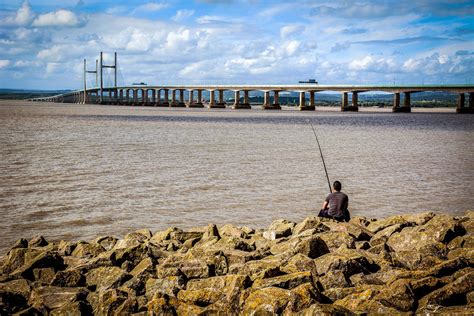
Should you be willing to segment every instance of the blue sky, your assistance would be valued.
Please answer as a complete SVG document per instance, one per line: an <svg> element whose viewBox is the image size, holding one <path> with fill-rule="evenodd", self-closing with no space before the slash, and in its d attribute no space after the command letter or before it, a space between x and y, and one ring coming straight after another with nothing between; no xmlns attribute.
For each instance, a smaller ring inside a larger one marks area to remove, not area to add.
<svg viewBox="0 0 474 316"><path fill-rule="evenodd" d="M322 84L425 84L474 83L474 1L454 0L448 1L412 0L360 1L335 0L329 1L191 0L187 1L99 1L91 0L35 1L1 0L0 5L0 88L51 89L74 89L82 87L83 58L87 58L91 70L100 51L104 51L106 62L111 64L113 52L117 50L119 61L119 85L142 81L152 84L235 84L291 84L303 79L315 78ZM95 85L94 75L88 75L89 86ZM107 74L104 81L110 82L111 76Z"/></svg>

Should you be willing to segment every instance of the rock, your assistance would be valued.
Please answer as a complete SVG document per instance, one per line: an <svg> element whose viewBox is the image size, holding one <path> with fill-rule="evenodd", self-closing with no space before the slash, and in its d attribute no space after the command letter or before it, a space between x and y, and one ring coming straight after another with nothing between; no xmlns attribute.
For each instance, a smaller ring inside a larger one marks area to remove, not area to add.
<svg viewBox="0 0 474 316"><path fill-rule="evenodd" d="M376 233L388 227L395 225L402 225L407 226L410 224L403 216L399 215L394 215L396 216L391 216L384 219L381 219L370 223L367 227L368 230L375 234Z"/></svg>
<svg viewBox="0 0 474 316"><path fill-rule="evenodd" d="M151 258L145 258L130 272L131 275L135 277L144 274L146 274L151 276L154 272L154 264Z"/></svg>
<svg viewBox="0 0 474 316"><path fill-rule="evenodd" d="M322 296L319 291L315 288L312 283L305 283L298 286L292 289L291 293L295 295L295 299L291 300L287 306L285 312L292 313L298 313L314 304L323 300Z"/></svg>
<svg viewBox="0 0 474 316"><path fill-rule="evenodd" d="M34 279L33 270L39 268L52 268L56 271L64 269L64 263L63 258L54 252L42 252L31 259L26 259L25 264L10 274L14 277L21 277L27 279L32 280Z"/></svg>
<svg viewBox="0 0 474 316"><path fill-rule="evenodd" d="M282 274L280 268L282 264L281 258L273 257L268 257L261 260L249 261L242 265L240 264L233 265L229 267L229 274L237 274L248 275L253 280L261 278L268 278L280 275Z"/></svg>
<svg viewBox="0 0 474 316"><path fill-rule="evenodd" d="M370 240L370 242L371 246L375 246L386 243L387 242L389 237L396 233L400 232L405 226L407 224L394 224L396 225L392 225L380 230L376 233L373 236Z"/></svg>
<svg viewBox="0 0 474 316"><path fill-rule="evenodd" d="M48 243L44 237L42 236L35 236L28 242L28 246L31 247L43 247L48 245Z"/></svg>
<svg viewBox="0 0 474 316"><path fill-rule="evenodd" d="M68 287L77 287L84 286L86 282L86 278L85 277L80 271L76 269L71 269L73 270L58 271L55 275L51 282L52 287L53 286Z"/></svg>
<svg viewBox="0 0 474 316"><path fill-rule="evenodd" d="M86 281L87 286L96 288L96 291L104 291L108 289L120 287L119 286L123 283L129 279L130 279L130 275L125 272L121 269L117 267L100 267L91 270L85 275Z"/></svg>
<svg viewBox="0 0 474 316"><path fill-rule="evenodd" d="M186 283L184 278L181 276L170 276L162 278L156 279L151 278L146 281L146 297L150 300L156 293L164 294L175 297L181 289L183 289Z"/></svg>
<svg viewBox="0 0 474 316"><path fill-rule="evenodd" d="M346 232L335 231L335 232L331 231L320 234L315 235L319 237L325 242L330 251L333 251L340 247L343 244L347 246L347 248L355 248L355 238Z"/></svg>
<svg viewBox="0 0 474 316"><path fill-rule="evenodd" d="M91 243L79 242L71 254L73 256L83 258L92 258L97 256L101 253L105 251L105 249L99 244Z"/></svg>
<svg viewBox="0 0 474 316"><path fill-rule="evenodd" d="M117 238L110 236L104 236L96 238L94 242L99 245L107 251L113 249L113 248L116 244L118 240Z"/></svg>
<svg viewBox="0 0 474 316"><path fill-rule="evenodd" d="M329 303L339 300L345 297L354 293L358 292L359 288L353 287L332 287L334 288L325 289L322 293L322 295L328 299L329 299Z"/></svg>
<svg viewBox="0 0 474 316"><path fill-rule="evenodd" d="M352 285L341 270L336 270L334 271L329 271L325 274L319 278L319 281L323 287L324 290L328 290L332 288L340 288L349 287Z"/></svg>
<svg viewBox="0 0 474 316"><path fill-rule="evenodd" d="M325 225L329 227L331 232L344 232L354 237L356 241L366 241L370 240L373 235L374 234L363 226L354 224L353 223L339 222L331 220L326 222L325 221Z"/></svg>
<svg viewBox="0 0 474 316"><path fill-rule="evenodd" d="M78 244L74 242L60 241L59 245L58 246L58 253L63 256L70 256L76 247L77 245Z"/></svg>
<svg viewBox="0 0 474 316"><path fill-rule="evenodd" d="M285 309L290 302L296 300L297 296L295 294L288 290L275 287L267 287L252 292L246 297L241 298L243 309L242 313L246 315L261 315L282 314Z"/></svg>
<svg viewBox="0 0 474 316"><path fill-rule="evenodd" d="M391 257L393 264L400 267L404 267L411 270L427 268L432 266L441 262L440 258L445 257L446 251L446 247L443 243L437 242L432 242L434 243L424 245L416 249L416 252L414 249L406 250L402 250L395 252L391 252Z"/></svg>
<svg viewBox="0 0 474 316"><path fill-rule="evenodd" d="M28 241L26 239L22 238L21 238L19 239L18 239L12 247L11 249L26 248L28 247Z"/></svg>
<svg viewBox="0 0 474 316"><path fill-rule="evenodd" d="M0 283L0 312L4 312L10 314L16 313L23 309L27 307L27 303L31 292L31 288L28 282L23 279L18 280L14 280L3 283Z"/></svg>
<svg viewBox="0 0 474 316"><path fill-rule="evenodd" d="M222 236L232 237L236 238L240 238L244 239L248 238L248 234L244 231L242 229L230 224L227 224L219 228L219 235Z"/></svg>
<svg viewBox="0 0 474 316"><path fill-rule="evenodd" d="M297 272L303 272L307 271L311 272L314 277L318 275L316 266L314 260L302 254L298 253L292 257L285 263L280 266L280 270L285 273L289 274Z"/></svg>
<svg viewBox="0 0 474 316"><path fill-rule="evenodd" d="M349 310L340 306L327 304L320 304L316 303L305 309L301 311L300 311L299 315L306 316L318 315L321 316L344 315L350 316L351 315L356 315Z"/></svg>
<svg viewBox="0 0 474 316"><path fill-rule="evenodd" d="M198 259L174 256L168 258L161 264L156 267L157 273L162 274L167 274L162 270L173 269L178 269L188 278L204 278L209 277L214 275L214 266L210 267L205 261Z"/></svg>
<svg viewBox="0 0 474 316"><path fill-rule="evenodd" d="M66 315L70 316L77 315L77 316L82 315L91 315L92 313L92 307L87 303L83 301L77 301L79 302L75 302L67 303L61 307L53 310L48 314L51 316L59 316Z"/></svg>
<svg viewBox="0 0 474 316"><path fill-rule="evenodd" d="M291 235L293 227L295 226L295 223L282 219L280 219L272 222L268 229L262 233L264 238L269 240L273 240Z"/></svg>
<svg viewBox="0 0 474 316"><path fill-rule="evenodd" d="M361 292L357 292L347 296L334 302L334 305L340 306L358 314L364 313L381 315L388 314L401 314L398 310L384 305L380 302L374 299L379 292L380 291L372 289L368 289Z"/></svg>
<svg viewBox="0 0 474 316"><path fill-rule="evenodd" d="M315 229L315 232L320 233L325 232L330 230L330 228L323 223L321 221L319 217L318 217L313 216L305 218L301 223L296 224L293 229L293 235L297 235L309 229Z"/></svg>
<svg viewBox="0 0 474 316"><path fill-rule="evenodd" d="M330 271L335 271L340 270L347 277L360 272L367 274L372 272L376 272L379 268L375 263L359 253L357 251L348 249L341 249L336 253L329 253L315 259L315 263L318 271L318 275L322 275L326 274Z"/></svg>
<svg viewBox="0 0 474 316"><path fill-rule="evenodd" d="M207 240L216 238L219 239L220 239L220 237L218 229L216 225L214 224L209 224L204 233L202 237L203 240Z"/></svg>
<svg viewBox="0 0 474 316"><path fill-rule="evenodd" d="M25 261L25 257L26 255L29 251L29 249L21 248L15 248L11 250L8 253L2 266L2 272L6 274L10 273L24 265Z"/></svg>
<svg viewBox="0 0 474 316"><path fill-rule="evenodd" d="M275 287L287 289L292 289L302 284L307 283L313 283L312 273L308 271L306 272L297 272L290 274L283 275L269 278L259 279L255 280L252 286L254 288Z"/></svg>
<svg viewBox="0 0 474 316"><path fill-rule="evenodd" d="M51 281L54 277L56 272L53 268L36 268L38 269L33 269L33 275L34 281L35 281L42 285L49 285Z"/></svg>
<svg viewBox="0 0 474 316"><path fill-rule="evenodd" d="M72 288L61 287L51 286L44 286L32 290L29 300L29 304L34 307L41 311L45 310L51 310L55 309L60 308L66 304L68 304L82 300L86 298L88 293L87 289L78 287Z"/></svg>
<svg viewBox="0 0 474 316"><path fill-rule="evenodd" d="M39 310L33 307L30 307L13 314L15 316L39 316L43 315Z"/></svg>
<svg viewBox="0 0 474 316"><path fill-rule="evenodd" d="M109 289L99 294L97 301L95 306L91 304L94 307L93 310L94 315L115 315L127 299L128 295L126 292L115 289Z"/></svg>
<svg viewBox="0 0 474 316"><path fill-rule="evenodd" d="M218 276L205 279L189 281L186 287L186 290L181 290L178 294L178 299L179 299L185 302L200 306L206 306L220 302L230 307L234 310L238 309L241 291L248 287L251 282L248 276L240 275L229 275L225 276Z"/></svg>
<svg viewBox="0 0 474 316"><path fill-rule="evenodd" d="M365 241L356 241L355 244L355 248L358 249L367 250L371 248L371 246L369 242Z"/></svg>
<svg viewBox="0 0 474 316"><path fill-rule="evenodd" d="M420 299L418 303L418 308L417 313L424 313L429 311L429 306L438 305L445 306L462 305L466 305L467 302L466 295L470 292L474 290L474 272L471 272L440 288L434 291Z"/></svg>
<svg viewBox="0 0 474 316"><path fill-rule="evenodd" d="M406 312L412 311L415 307L416 302L416 298L409 281L401 279L403 280L398 280L383 289L376 295L374 299L379 302L388 307L393 308L399 311Z"/></svg>

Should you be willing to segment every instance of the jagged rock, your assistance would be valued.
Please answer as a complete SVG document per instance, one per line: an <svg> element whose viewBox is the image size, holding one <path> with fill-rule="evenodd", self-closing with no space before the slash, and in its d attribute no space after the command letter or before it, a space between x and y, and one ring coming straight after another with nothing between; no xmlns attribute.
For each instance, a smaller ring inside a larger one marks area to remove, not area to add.
<svg viewBox="0 0 474 316"><path fill-rule="evenodd" d="M359 253L357 251L349 249L339 249L338 253L328 253L322 256L315 259L315 262L317 269L319 275L323 275L328 273L330 271L335 271L339 270L344 273L345 277L349 277L354 274L362 272L365 273L376 272L380 268L376 264Z"/></svg>
<svg viewBox="0 0 474 316"><path fill-rule="evenodd" d="M225 236L244 239L248 238L248 233L247 233L240 228L230 224L227 224L219 228L219 235L221 236Z"/></svg>
<svg viewBox="0 0 474 316"><path fill-rule="evenodd" d="M154 264L151 258L145 258L136 266L130 272L131 275L135 277L144 274L149 274L150 276L153 274L154 270Z"/></svg>
<svg viewBox="0 0 474 316"><path fill-rule="evenodd" d="M149 241L152 243L159 245L162 241L171 239L170 238L170 235L172 231L177 230L177 228L173 227L171 227L164 231L159 231L152 235L152 236Z"/></svg>
<svg viewBox="0 0 474 316"><path fill-rule="evenodd" d="M249 286L251 282L248 276L240 275L228 275L226 276L220 276L197 280L192 280L187 283L186 290L181 290L178 294L178 299L179 299L185 302L200 306L206 306L220 302L221 302L237 310L241 291Z"/></svg>
<svg viewBox="0 0 474 316"><path fill-rule="evenodd" d="M318 275L316 266L314 260L302 254L298 253L292 257L286 262L280 266L280 270L285 273L289 274L297 272L303 272L308 271L312 273L313 277Z"/></svg>
<svg viewBox="0 0 474 316"><path fill-rule="evenodd" d="M27 252L28 254L29 250L30 249L22 248L15 248L11 250L8 253L2 266L2 269L3 273L7 274L21 267L25 262L25 257Z"/></svg>
<svg viewBox="0 0 474 316"><path fill-rule="evenodd" d="M329 290L331 288L336 288L350 287L352 284L348 280L342 271L338 270L334 270L336 271L329 271L324 275L320 277L319 276L319 281L325 290Z"/></svg>
<svg viewBox="0 0 474 316"><path fill-rule="evenodd" d="M95 239L95 243L100 245L101 246L107 251L112 249L116 244L118 240L117 238L110 236L103 236Z"/></svg>
<svg viewBox="0 0 474 316"><path fill-rule="evenodd" d="M341 299L358 291L359 289L355 287L334 287L332 288L326 289L321 293L331 301L329 302L333 302Z"/></svg>
<svg viewBox="0 0 474 316"><path fill-rule="evenodd" d="M416 298L409 281L404 279L393 282L390 286L384 288L376 295L374 299L379 302L388 307L393 308L399 311L406 312L412 311L415 307L416 302Z"/></svg>
<svg viewBox="0 0 474 316"><path fill-rule="evenodd" d="M329 249L324 241L318 236L314 235L308 230L304 233L310 236L307 236L302 234L294 236L288 240L280 242L276 244L270 248L270 252L274 255L280 255L285 254L286 257L290 257L297 253L300 253L309 257L313 259L318 257L329 252Z"/></svg>
<svg viewBox="0 0 474 316"><path fill-rule="evenodd" d="M73 256L83 258L91 258L95 257L101 253L105 251L105 250L100 244L81 242L77 244L77 245L71 254Z"/></svg>
<svg viewBox="0 0 474 316"><path fill-rule="evenodd" d="M75 287L84 286L86 282L85 283L86 279L85 277L80 271L76 269L74 269L70 270L58 271L55 275L51 282L51 285L55 286L68 287Z"/></svg>
<svg viewBox="0 0 474 316"><path fill-rule="evenodd" d="M103 292L101 292L98 296L95 304L90 303L93 307L93 313L96 315L112 315L116 314L116 312L127 299L128 295L126 292L115 289L110 289Z"/></svg>
<svg viewBox="0 0 474 316"><path fill-rule="evenodd" d="M18 312L23 309L27 307L27 303L31 292L31 288L28 282L23 279L18 280L14 280L3 283L0 283L0 313L2 311L10 314Z"/></svg>
<svg viewBox="0 0 474 316"><path fill-rule="evenodd" d="M87 303L83 301L77 301L79 302L75 302L67 303L61 307L53 310L48 314L51 316L59 316L66 315L70 316L75 315L88 315L92 314L92 310L91 306Z"/></svg>
<svg viewBox="0 0 474 316"><path fill-rule="evenodd" d="M60 308L66 304L76 302L84 299L87 297L88 291L87 289L78 287L71 288L51 286L44 286L32 290L29 300L29 304L37 309L42 311L46 309L49 310Z"/></svg>
<svg viewBox="0 0 474 316"><path fill-rule="evenodd" d="M474 248L460 248L450 251L447 256L449 258L447 259L459 258L463 258L467 259L470 263L472 265L474 265Z"/></svg>
<svg viewBox="0 0 474 316"><path fill-rule="evenodd" d="M407 226L418 225L418 226L426 224L429 221L436 215L431 212L425 212L420 214L408 215L397 215L393 216L383 219L371 222L366 228L374 233L376 233L381 230L393 225L400 224Z"/></svg>
<svg viewBox="0 0 474 316"><path fill-rule="evenodd" d="M252 280L263 278L267 278L277 276L282 274L280 268L282 264L282 259L275 257L268 257L261 260L250 261L243 264L236 264L229 267L229 274L236 274L249 275Z"/></svg>
<svg viewBox="0 0 474 316"><path fill-rule="evenodd" d="M356 241L355 244L355 248L358 249L367 250L371 248L371 246L369 242L365 241Z"/></svg>
<svg viewBox="0 0 474 316"><path fill-rule="evenodd" d="M462 305L466 305L467 302L466 295L470 292L474 290L474 272L471 272L440 288L432 292L419 300L417 313L423 313L429 310L429 306L438 305L445 306Z"/></svg>
<svg viewBox="0 0 474 316"><path fill-rule="evenodd" d="M44 237L40 235L34 237L28 242L28 246L31 247L43 247L48 245L48 243Z"/></svg>
<svg viewBox="0 0 474 316"><path fill-rule="evenodd" d="M30 307L13 314L15 316L42 316L43 314L42 312L37 309L33 307Z"/></svg>
<svg viewBox="0 0 474 316"><path fill-rule="evenodd" d="M269 240L273 240L291 235L293 227L295 226L295 223L282 219L277 220L273 221L267 230L263 232L263 236L264 238Z"/></svg>
<svg viewBox="0 0 474 316"><path fill-rule="evenodd" d="M54 277L56 273L54 269L52 268L36 268L38 269L33 269L33 277L36 282L42 285L49 285L51 281Z"/></svg>
<svg viewBox="0 0 474 316"><path fill-rule="evenodd" d="M333 251L338 248L343 244L347 246L347 248L355 248L355 241L356 239L348 233L347 232L333 231L329 231L331 232L327 232L320 234L315 235L319 237L325 242L330 251Z"/></svg>
<svg viewBox="0 0 474 316"><path fill-rule="evenodd" d="M396 225L392 225L380 230L376 233L373 236L370 240L371 247L372 246L376 246L387 242L389 237L396 233L400 232L405 226L405 224L394 224Z"/></svg>
<svg viewBox="0 0 474 316"><path fill-rule="evenodd" d="M325 232L330 230L330 228L323 223L321 221L319 217L317 217L312 216L306 218L300 223L296 224L293 229L293 235L297 235L309 229L314 229L316 233L320 233Z"/></svg>
<svg viewBox="0 0 474 316"><path fill-rule="evenodd" d="M358 314L363 313L383 315L384 314L401 314L398 310L384 305L380 302L374 299L379 292L379 290L372 289L368 289L361 292L356 292L334 302L334 305L337 305L347 309Z"/></svg>
<svg viewBox="0 0 474 316"><path fill-rule="evenodd" d="M270 278L260 279L255 280L252 286L253 288L276 287L287 289L292 289L304 283L312 283L313 281L311 272L307 271L308 272L297 272L290 274L283 275Z"/></svg>
<svg viewBox="0 0 474 316"><path fill-rule="evenodd" d="M297 298L296 294L295 294L289 290L284 289L275 287L267 287L251 292L248 296L244 295L241 298L241 305L243 305L243 314L248 315L256 315L281 314L285 309L290 302L296 300Z"/></svg>
<svg viewBox="0 0 474 316"><path fill-rule="evenodd" d="M117 288L123 283L131 277L131 276L118 267L100 267L91 270L85 275L86 279L86 283L88 287L95 286L97 291L104 291L111 288Z"/></svg>
<svg viewBox="0 0 474 316"><path fill-rule="evenodd" d="M23 248L27 248L28 246L28 241L26 239L22 238L18 239L12 247L11 249Z"/></svg>
<svg viewBox="0 0 474 316"><path fill-rule="evenodd" d="M76 242L60 241L59 245L58 246L58 253L63 256L70 256L74 250L76 248L77 244Z"/></svg>
<svg viewBox="0 0 474 316"><path fill-rule="evenodd" d="M176 240L181 242L182 243L190 239L198 239L198 240L202 238L204 234L204 232L196 231L185 231L178 229L176 229L170 233L170 239Z"/></svg>
<svg viewBox="0 0 474 316"><path fill-rule="evenodd" d="M430 246L439 242L446 244L448 243L457 236L464 234L464 229L460 223L451 217L444 215L436 215L424 225L413 227L404 227L401 231L390 236L387 245L396 252L401 251L417 251L423 247Z"/></svg>
<svg viewBox="0 0 474 316"><path fill-rule="evenodd" d="M54 252L43 252L31 259L25 259L25 264L10 274L14 277L22 277L30 280L34 280L33 270L39 268L52 268L56 271L64 269L64 263L63 258Z"/></svg>
<svg viewBox="0 0 474 316"><path fill-rule="evenodd" d="M329 227L331 232L344 232L354 237L356 241L361 241L365 240L366 241L370 240L373 235L373 233L364 227L353 223L342 222L338 222L333 220L325 221L325 225Z"/></svg>
<svg viewBox="0 0 474 316"><path fill-rule="evenodd" d="M181 276L170 276L162 278L156 279L151 278L146 281L146 297L149 299L153 297L157 293L165 294L170 296L175 297L181 289L183 289L186 283L184 278Z"/></svg>
<svg viewBox="0 0 474 316"><path fill-rule="evenodd" d="M391 253L391 258L394 265L407 268L412 270L417 269L429 268L430 267L441 262L440 258L445 257L447 251L446 247L443 243L437 242L432 243L421 246L415 250L414 249L406 250L401 250Z"/></svg>
<svg viewBox="0 0 474 316"><path fill-rule="evenodd" d="M320 304L316 303L305 309L299 312L299 315L306 316L318 315L321 316L344 315L350 316L355 314L353 313L349 310L340 306L327 304Z"/></svg>
<svg viewBox="0 0 474 316"><path fill-rule="evenodd" d="M199 259L189 258L176 256L172 256L167 258L164 262L156 267L157 273L162 274L167 274L162 270L174 269L178 269L188 278L205 278L214 275L214 267L210 267L205 261Z"/></svg>
<svg viewBox="0 0 474 316"><path fill-rule="evenodd" d="M315 303L323 301L323 299L319 291L315 288L312 283L305 283L298 286L292 289L291 288L291 293L295 295L295 299L291 300L290 301L285 310L285 313L296 313L309 307Z"/></svg>
<svg viewBox="0 0 474 316"><path fill-rule="evenodd" d="M135 266L150 255L149 249L147 245L141 244L134 246L126 248L117 247L120 241L116 245L113 250L113 254L116 264L119 265L123 264L126 261L130 261L133 266Z"/></svg>

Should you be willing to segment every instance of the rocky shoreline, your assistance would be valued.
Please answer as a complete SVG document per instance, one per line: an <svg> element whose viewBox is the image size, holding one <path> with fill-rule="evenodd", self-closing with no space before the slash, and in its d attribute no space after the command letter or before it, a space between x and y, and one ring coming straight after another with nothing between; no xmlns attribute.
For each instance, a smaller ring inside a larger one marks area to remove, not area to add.
<svg viewBox="0 0 474 316"><path fill-rule="evenodd" d="M282 220L275 221L266 230L226 225L219 227L215 225L187 230L172 228L152 234L149 230L141 230L127 234L122 240L107 235L91 241L49 243L41 236L28 240L20 239L0 261L0 314L37 315L43 314L58 315L164 314L168 315L227 314L257 315L278 314L326 315L339 314L420 314L437 313L474 315L474 211L467 211L464 216L455 217L428 212L419 214L394 216L379 220L355 217L348 223L341 223L328 219L309 217L299 223Z"/></svg>

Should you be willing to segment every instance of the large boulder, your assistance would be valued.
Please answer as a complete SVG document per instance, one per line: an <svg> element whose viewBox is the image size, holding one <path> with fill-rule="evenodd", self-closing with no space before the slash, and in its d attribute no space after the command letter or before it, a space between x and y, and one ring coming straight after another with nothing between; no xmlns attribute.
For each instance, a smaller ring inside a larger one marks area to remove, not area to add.
<svg viewBox="0 0 474 316"><path fill-rule="evenodd" d="M177 295L180 290L184 288L186 284L184 276L167 276L169 277L164 277L156 279L155 278L151 278L146 281L146 296L149 300L158 293L167 295L173 297Z"/></svg>
<svg viewBox="0 0 474 316"><path fill-rule="evenodd" d="M118 267L101 267L90 270L85 276L87 286L96 288L96 291L104 291L111 288L116 288L118 287L127 280L131 278L131 276Z"/></svg>
<svg viewBox="0 0 474 316"><path fill-rule="evenodd" d="M228 275L226 276L218 276L205 279L195 280L189 281L186 286L186 290L183 290L178 293L178 299L185 302L200 306L206 306L220 302L231 307L234 311L238 308L240 295L242 291L248 287L251 282L248 276L242 275Z"/></svg>
<svg viewBox="0 0 474 316"><path fill-rule="evenodd" d="M83 258L92 258L97 256L101 253L105 251L104 247L103 247L99 244L93 243L79 242L76 246L71 254L73 256Z"/></svg>
<svg viewBox="0 0 474 316"><path fill-rule="evenodd" d="M79 287L69 288L64 287L48 286L32 289L28 304L42 311L47 311L60 308L67 304L80 301L86 299L88 293L89 293L87 289Z"/></svg>
<svg viewBox="0 0 474 316"><path fill-rule="evenodd" d="M289 274L268 278L260 279L255 280L252 286L253 288L276 287L287 289L292 289L302 284L307 283L313 283L312 275L310 271L304 272L297 272Z"/></svg>
<svg viewBox="0 0 474 316"><path fill-rule="evenodd" d="M306 218L301 222L295 225L293 229L293 235L297 235L309 229L313 229L317 232L320 233L325 232L330 230L330 228L323 223L319 217L312 216Z"/></svg>
<svg viewBox="0 0 474 316"><path fill-rule="evenodd" d="M295 226L295 223L282 219L277 220L273 221L267 230L263 232L263 236L264 238L269 240L273 240L291 235L293 227Z"/></svg>
<svg viewBox="0 0 474 316"><path fill-rule="evenodd" d="M332 253L328 253L314 260L317 268L318 275L323 275L331 271L336 271L340 270L346 277L350 277L352 275L357 273L361 273L368 274L372 272L376 272L380 267L371 260L354 250L341 248L338 252Z"/></svg>
<svg viewBox="0 0 474 316"><path fill-rule="evenodd" d="M18 312L22 309L27 307L27 303L30 295L31 289L30 285L27 281L23 279L14 280L2 283L0 283L0 311L11 314Z"/></svg>
<svg viewBox="0 0 474 316"><path fill-rule="evenodd" d="M27 255L25 258L25 262L22 266L11 273L12 277L18 278L20 277L31 280L34 280L34 275L33 270L40 268L51 268L55 271L64 269L64 262L62 257L55 252L45 251L47 252L42 252L30 259L29 260Z"/></svg>
<svg viewBox="0 0 474 316"><path fill-rule="evenodd" d="M330 251L334 251L342 245L344 245L348 248L355 248L355 242L356 240L353 236L346 232L340 231L331 231L323 233L322 233L315 235L321 238L325 243L326 244Z"/></svg>
<svg viewBox="0 0 474 316"><path fill-rule="evenodd" d="M280 268L283 262L282 258L270 256L260 260L249 261L243 264L235 264L229 267L229 274L235 274L248 275L253 280L261 278L267 278L277 276L282 274Z"/></svg>
<svg viewBox="0 0 474 316"><path fill-rule="evenodd" d="M275 287L268 287L259 289L241 297L241 301L243 306L243 314L248 315L267 315L282 314L290 302L297 300L297 295L289 290Z"/></svg>

